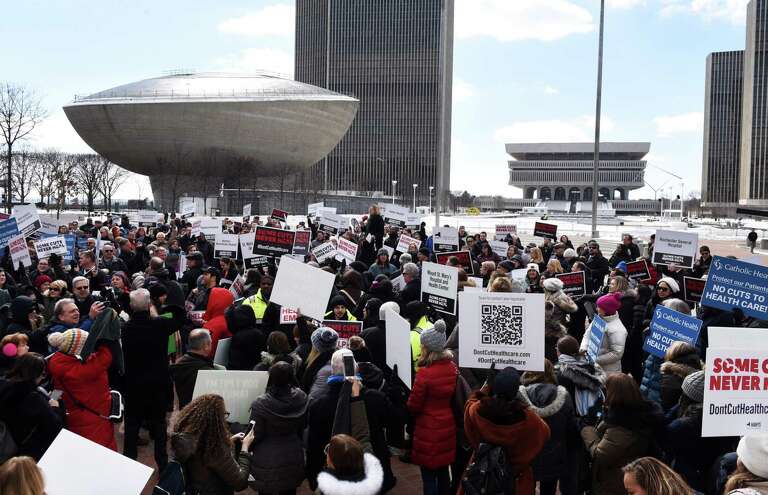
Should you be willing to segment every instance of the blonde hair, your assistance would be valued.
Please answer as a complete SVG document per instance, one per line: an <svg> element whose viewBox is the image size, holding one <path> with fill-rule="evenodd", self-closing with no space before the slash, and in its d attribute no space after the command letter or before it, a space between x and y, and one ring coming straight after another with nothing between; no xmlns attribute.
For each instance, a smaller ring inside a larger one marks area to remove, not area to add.
<svg viewBox="0 0 768 495"><path fill-rule="evenodd" d="M637 484L644 489L647 495L693 495L693 491L679 474L674 471L661 461L651 457L643 457L631 462L622 468L622 472L626 474L629 473L634 477Z"/></svg>
<svg viewBox="0 0 768 495"><path fill-rule="evenodd" d="M501 275L494 278L492 276L488 291L491 292L512 292L513 288L511 280L504 275Z"/></svg>
<svg viewBox="0 0 768 495"><path fill-rule="evenodd" d="M556 259L552 259L547 263L546 270L555 273L563 273L564 271L560 262Z"/></svg>
<svg viewBox="0 0 768 495"><path fill-rule="evenodd" d="M424 347L421 347L421 351L422 351L418 360L417 365L420 368L427 367L433 364L438 361L442 360L446 360L453 359L453 353L449 350L446 349L438 351L431 351L424 353Z"/></svg>
<svg viewBox="0 0 768 495"><path fill-rule="evenodd" d="M735 470L728 479L724 488L724 493L729 493L732 491L748 487L750 483L765 482L767 480L756 475L749 471L741 462L737 462L737 466Z"/></svg>
<svg viewBox="0 0 768 495"><path fill-rule="evenodd" d="M0 492L4 495L44 495L45 486L42 472L31 457L25 456L9 458L4 464L0 465Z"/></svg>
<svg viewBox="0 0 768 495"><path fill-rule="evenodd" d="M539 247L532 247L529 252L530 258L530 262L539 264L543 262L544 262L543 255Z"/></svg>
<svg viewBox="0 0 768 495"><path fill-rule="evenodd" d="M689 343L682 341L674 341L668 348L666 352L664 357L665 361L671 361L679 357L684 355L697 353L697 349Z"/></svg>

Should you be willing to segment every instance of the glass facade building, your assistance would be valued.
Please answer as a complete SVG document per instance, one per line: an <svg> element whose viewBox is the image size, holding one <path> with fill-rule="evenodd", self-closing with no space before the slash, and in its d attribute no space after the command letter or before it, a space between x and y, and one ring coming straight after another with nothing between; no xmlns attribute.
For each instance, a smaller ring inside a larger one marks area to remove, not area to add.
<svg viewBox="0 0 768 495"><path fill-rule="evenodd" d="M450 108L452 81L453 0L296 0L295 79L355 97L361 101L359 111L348 133L330 154L312 167L306 187L333 192L353 192L391 197L393 180L397 181L396 196L409 205L413 196L413 184L417 184L416 193L419 205L426 205L431 186L438 187L441 150L444 155L443 191L447 191L450 183ZM441 134L441 126L447 123L447 133ZM447 98L448 105L441 106L442 96ZM442 47L447 47L445 57L440 56ZM446 60L447 70L443 70L442 60Z"/></svg>

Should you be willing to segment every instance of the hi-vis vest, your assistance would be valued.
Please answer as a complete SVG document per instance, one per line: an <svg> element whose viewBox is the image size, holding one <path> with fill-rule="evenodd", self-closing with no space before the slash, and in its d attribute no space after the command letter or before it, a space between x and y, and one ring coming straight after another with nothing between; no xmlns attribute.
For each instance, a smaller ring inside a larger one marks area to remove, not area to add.
<svg viewBox="0 0 768 495"><path fill-rule="evenodd" d="M262 298L261 288L255 295L251 296L244 300L242 304L249 306L253 309L254 313L257 320L262 320L268 304L268 302Z"/></svg>
<svg viewBox="0 0 768 495"><path fill-rule="evenodd" d="M433 326L429 321L426 316L423 316L417 323L410 333L410 339L412 355L412 359L414 371L418 371L418 367L416 363L418 362L420 356L421 350L420 338L421 332Z"/></svg>
<svg viewBox="0 0 768 495"><path fill-rule="evenodd" d="M349 310L346 310L344 317L340 320L337 321L358 321L356 317L349 312ZM324 319L327 320L337 320L337 319L334 314L333 310L330 311L326 313L325 312Z"/></svg>

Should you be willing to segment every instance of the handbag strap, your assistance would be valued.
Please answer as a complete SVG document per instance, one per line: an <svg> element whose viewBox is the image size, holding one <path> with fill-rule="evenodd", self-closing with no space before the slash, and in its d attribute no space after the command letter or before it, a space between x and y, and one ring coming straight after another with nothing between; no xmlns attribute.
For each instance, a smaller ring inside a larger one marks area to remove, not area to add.
<svg viewBox="0 0 768 495"><path fill-rule="evenodd" d="M109 420L109 418L99 413L91 408L87 406L76 398L68 390L64 384L63 376L60 384L64 393L68 395L69 397L74 403L78 408L85 410L103 419Z"/></svg>

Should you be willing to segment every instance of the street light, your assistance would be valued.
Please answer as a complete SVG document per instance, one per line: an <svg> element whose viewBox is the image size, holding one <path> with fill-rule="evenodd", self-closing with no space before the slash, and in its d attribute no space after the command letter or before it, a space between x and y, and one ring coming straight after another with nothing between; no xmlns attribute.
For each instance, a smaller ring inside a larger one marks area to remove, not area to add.
<svg viewBox="0 0 768 495"><path fill-rule="evenodd" d="M416 190L418 186L418 184L413 184L413 211L415 214L416 210Z"/></svg>
<svg viewBox="0 0 768 495"><path fill-rule="evenodd" d="M395 202L395 196L396 186L398 181L396 180L392 180L392 203L394 206Z"/></svg>
<svg viewBox="0 0 768 495"><path fill-rule="evenodd" d="M431 214L432 210L431 206L432 202L432 193L433 195L434 186L429 186L429 211Z"/></svg>

